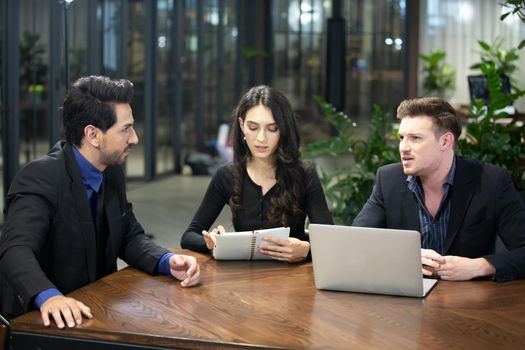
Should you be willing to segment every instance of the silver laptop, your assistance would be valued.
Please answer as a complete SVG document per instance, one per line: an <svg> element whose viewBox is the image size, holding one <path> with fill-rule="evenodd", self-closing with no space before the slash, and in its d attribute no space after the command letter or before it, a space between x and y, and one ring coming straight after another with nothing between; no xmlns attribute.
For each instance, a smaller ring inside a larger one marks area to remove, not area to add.
<svg viewBox="0 0 525 350"><path fill-rule="evenodd" d="M420 235L417 231L329 225L310 224L309 229L315 284L318 289L322 289L355 292L420 297L425 297L437 282L436 279L422 278Z"/></svg>

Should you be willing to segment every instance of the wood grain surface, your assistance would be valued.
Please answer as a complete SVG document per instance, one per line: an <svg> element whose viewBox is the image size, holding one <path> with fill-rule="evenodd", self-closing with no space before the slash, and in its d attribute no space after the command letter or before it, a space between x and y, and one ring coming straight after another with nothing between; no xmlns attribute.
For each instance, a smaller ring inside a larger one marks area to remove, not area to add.
<svg viewBox="0 0 525 350"><path fill-rule="evenodd" d="M291 348L336 349L363 348L384 349L438 349L447 348L470 349L525 349L525 280L497 284L491 281L453 282L440 281L425 299L367 294L321 291L315 288L311 263L291 264L269 261L216 261L206 255L183 251L197 257L201 266L201 285L188 289L182 288L175 280L166 276L150 276L132 268L126 268L69 295L91 307L94 318L73 329L59 330L54 326L47 328L42 325L39 312L31 312L12 321L11 332L15 334L42 334L64 337L187 349L213 348L218 349Z"/></svg>

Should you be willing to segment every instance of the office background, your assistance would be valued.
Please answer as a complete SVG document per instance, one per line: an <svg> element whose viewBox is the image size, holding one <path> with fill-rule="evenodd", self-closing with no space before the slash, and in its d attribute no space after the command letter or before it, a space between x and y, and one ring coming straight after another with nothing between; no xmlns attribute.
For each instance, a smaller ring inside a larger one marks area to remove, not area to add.
<svg viewBox="0 0 525 350"><path fill-rule="evenodd" d="M100 74L116 78L125 77L135 83L135 95L132 105L140 142L126 164L126 173L131 180L149 181L181 173L188 156L196 152L206 152L215 142L220 123L231 123L231 112L242 92L255 84L270 84L286 94L300 117L304 142L326 137L331 131L314 99L316 95L323 96L357 122L365 136L374 102L393 115L401 99L422 95L420 54L441 48L447 52L447 62L456 68L456 90L449 98L454 104L470 103L466 76L472 73L468 66L480 59L476 40L492 41L499 36L507 47L515 47L525 36L525 27L518 19L498 20L502 9L498 1L490 0L94 0L0 0L1 108L1 192L3 197L11 180L21 166L44 153L60 138L61 120L59 108L68 83L83 75ZM525 54L521 53L520 66L525 67ZM523 112L524 101L515 106Z"/></svg>

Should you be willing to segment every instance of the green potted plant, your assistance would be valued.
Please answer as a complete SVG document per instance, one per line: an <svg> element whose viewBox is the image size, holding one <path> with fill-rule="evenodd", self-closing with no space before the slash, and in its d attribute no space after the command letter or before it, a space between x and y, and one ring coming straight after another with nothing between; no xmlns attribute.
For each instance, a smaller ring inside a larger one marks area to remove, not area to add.
<svg viewBox="0 0 525 350"><path fill-rule="evenodd" d="M520 82L513 78L513 74L518 70L519 48L513 48L507 49L503 47L503 38L496 38L492 44L486 42L481 40L478 41L479 46L481 47L480 56L481 61L470 66L471 69L477 69L481 70L481 67L491 63L494 66L497 74L501 76L508 76L513 86L516 85Z"/></svg>
<svg viewBox="0 0 525 350"><path fill-rule="evenodd" d="M21 93L24 95L33 95L34 99L36 94L43 94L47 75L47 66L44 62L45 49L44 45L40 42L40 35L31 33L26 31L22 33L22 37L20 41L20 77Z"/></svg>
<svg viewBox="0 0 525 350"><path fill-rule="evenodd" d="M500 72L493 62L484 62L478 66L487 78L487 84L491 103L485 106L485 100L479 100L472 104L469 110L473 118L465 127L465 137L460 139L458 143L458 152L469 157L482 160L508 170L512 176L515 186L520 190L525 189L525 183L523 165L525 158L525 124L509 117L504 108L519 98L525 95L525 91L515 88L509 95L503 92Z"/></svg>
<svg viewBox="0 0 525 350"><path fill-rule="evenodd" d="M323 112L325 117L337 130L338 134L327 139L313 142L305 146L302 151L304 157L316 163L322 185L326 196L331 206L332 215L336 223L349 226L368 198L372 190L377 168L386 164L395 162L399 160L396 138L392 131L392 123L389 114L382 111L379 106L374 105L370 128L370 134L366 140L358 139L355 134L356 123L343 113L339 112L322 97L315 97ZM335 169L331 170L322 167L319 161L320 156L326 156L336 158L351 155L354 161L349 165L339 165L339 162L335 161Z"/></svg>
<svg viewBox="0 0 525 350"><path fill-rule="evenodd" d="M510 118L505 108L513 103L525 94L519 87L520 79L515 79L513 75L518 71L519 50L525 46L525 39L521 42L517 48L504 49L502 38L496 38L492 45L484 41L477 41L481 48L480 57L481 61L471 66L472 69L479 69L486 78L490 101L487 105L485 101L477 101L471 105L470 112L473 118L465 127L465 138L458 143L458 151L468 156L486 161L506 169L511 173L515 186L522 192L525 188L524 170L525 166L525 127L523 122ZM501 5L509 10L500 16L500 20L504 20L511 15L517 15L525 24L525 0L509 0ZM502 84L502 76L507 76L511 83L511 93L504 94Z"/></svg>
<svg viewBox="0 0 525 350"><path fill-rule="evenodd" d="M455 86L454 82L455 78L455 70L452 65L445 63L446 53L441 50L435 50L428 54L419 54L423 62L423 87L425 95L430 96L437 96L446 99L448 93L453 91Z"/></svg>

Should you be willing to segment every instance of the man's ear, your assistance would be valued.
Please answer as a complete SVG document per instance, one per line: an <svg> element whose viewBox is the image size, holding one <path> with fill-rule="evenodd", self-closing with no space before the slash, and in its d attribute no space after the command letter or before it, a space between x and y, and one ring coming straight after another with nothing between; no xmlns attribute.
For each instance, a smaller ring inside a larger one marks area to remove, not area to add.
<svg viewBox="0 0 525 350"><path fill-rule="evenodd" d="M441 146L443 150L450 148L453 148L454 144L454 135L450 132L446 132L446 133L442 135L441 142Z"/></svg>
<svg viewBox="0 0 525 350"><path fill-rule="evenodd" d="M86 142L90 144L94 147L98 148L100 144L100 138L101 130L98 128L92 125L87 125L84 129L84 138Z"/></svg>

